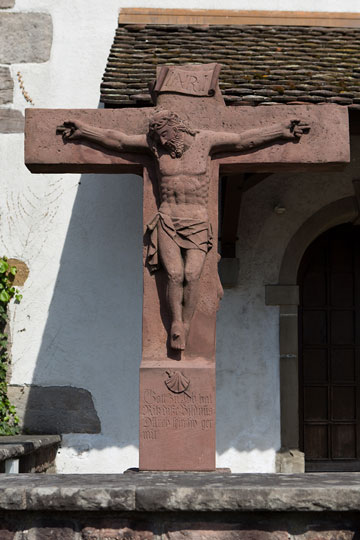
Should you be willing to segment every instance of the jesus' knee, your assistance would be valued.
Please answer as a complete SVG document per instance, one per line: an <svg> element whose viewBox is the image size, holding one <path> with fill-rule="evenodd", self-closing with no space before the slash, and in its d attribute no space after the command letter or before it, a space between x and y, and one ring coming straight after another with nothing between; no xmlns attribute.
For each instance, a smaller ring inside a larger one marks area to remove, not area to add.
<svg viewBox="0 0 360 540"><path fill-rule="evenodd" d="M187 268L189 269L185 269L185 281L188 283L194 283L198 281L200 277L201 273L201 269L195 269Z"/></svg>
<svg viewBox="0 0 360 540"><path fill-rule="evenodd" d="M183 270L173 269L169 270L168 268L167 273L168 279L171 283L178 284L182 284L184 280L184 274Z"/></svg>

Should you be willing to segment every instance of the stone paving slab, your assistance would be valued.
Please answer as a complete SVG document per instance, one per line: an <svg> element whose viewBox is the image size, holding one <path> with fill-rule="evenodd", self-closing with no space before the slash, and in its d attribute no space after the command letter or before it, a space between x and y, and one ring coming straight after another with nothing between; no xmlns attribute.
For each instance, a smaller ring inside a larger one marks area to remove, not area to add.
<svg viewBox="0 0 360 540"><path fill-rule="evenodd" d="M35 475L25 474L0 476L0 510L20 510L103 511L133 511L146 512L179 511L208 512L238 511L305 512L340 511L351 512L360 510L360 473L332 473L287 475L283 474L230 474L208 473L135 473L120 475Z"/></svg>

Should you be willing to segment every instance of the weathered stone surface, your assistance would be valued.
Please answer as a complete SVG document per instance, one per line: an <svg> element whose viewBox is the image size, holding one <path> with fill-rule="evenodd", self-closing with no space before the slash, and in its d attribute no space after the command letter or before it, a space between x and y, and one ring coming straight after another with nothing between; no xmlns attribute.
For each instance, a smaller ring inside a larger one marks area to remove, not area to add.
<svg viewBox="0 0 360 540"><path fill-rule="evenodd" d="M24 130L24 117L20 111L9 109L0 109L0 133L22 133Z"/></svg>
<svg viewBox="0 0 360 540"><path fill-rule="evenodd" d="M0 14L0 63L5 64L27 62L44 62L48 60L50 55L52 40L52 20L50 15L43 13L26 13L4 12Z"/></svg>
<svg viewBox="0 0 360 540"><path fill-rule="evenodd" d="M281 449L276 456L276 472L283 473L305 473L305 458L304 453L296 449Z"/></svg>
<svg viewBox="0 0 360 540"><path fill-rule="evenodd" d="M14 6L15 4L15 0L0 0L0 9L10 8Z"/></svg>
<svg viewBox="0 0 360 540"><path fill-rule="evenodd" d="M77 540L78 536L72 527L69 527L67 523L62 524L56 523L52 526L40 526L31 528L28 532L26 538L28 540Z"/></svg>
<svg viewBox="0 0 360 540"><path fill-rule="evenodd" d="M53 434L58 433L99 433L101 429L100 422L90 392L81 388L57 386L44 387L40 386L9 386L8 392L10 400L16 407L19 416L22 429L34 434L39 433Z"/></svg>
<svg viewBox="0 0 360 540"><path fill-rule="evenodd" d="M12 102L13 98L13 88L14 84L10 72L9 68L5 67L0 67L0 104L4 104Z"/></svg>
<svg viewBox="0 0 360 540"><path fill-rule="evenodd" d="M11 526L6 523L2 523L1 525L0 523L0 539L3 540L13 540L16 532L13 530L11 530Z"/></svg>
<svg viewBox="0 0 360 540"><path fill-rule="evenodd" d="M147 527L138 522L126 520L121 520L121 522L116 523L110 519L108 519L106 524L95 526L97 527L85 527L82 531L82 536L83 540L123 540L127 539L142 540L151 540L155 537L151 530L147 530Z"/></svg>
<svg viewBox="0 0 360 540"><path fill-rule="evenodd" d="M135 473L123 475L35 475L28 474L16 475L1 475L0 480L0 510L57 510L88 511L92 510L158 512L168 511L219 512L223 511L234 512L272 511L277 512L356 512L360 507L360 473L349 473L335 474L327 473L286 475L282 474L229 474L207 473Z"/></svg>
<svg viewBox="0 0 360 540"><path fill-rule="evenodd" d="M16 436L4 436L0 437L0 461L8 459L15 459L30 453L35 452L43 448L55 445L56 446L60 444L62 438L58 435L44 436L35 436L20 435Z"/></svg>
<svg viewBox="0 0 360 540"><path fill-rule="evenodd" d="M20 458L19 463L19 473L45 473L52 474L56 473L56 465L55 463L59 446L59 444L54 444L54 445L42 448L34 452L27 454Z"/></svg>
<svg viewBox="0 0 360 540"><path fill-rule="evenodd" d="M196 523L196 527L192 528L181 528L180 530L168 531L164 538L171 540L205 540L209 539L216 540L289 540L289 534L285 531L275 531L247 530L243 530L243 525L226 525L220 526L216 524Z"/></svg>
<svg viewBox="0 0 360 540"><path fill-rule="evenodd" d="M7 262L11 266L15 266L17 270L16 274L12 280L12 284L15 286L23 286L28 277L29 273L29 269L25 262L22 261L18 259L13 258L9 258Z"/></svg>
<svg viewBox="0 0 360 540"><path fill-rule="evenodd" d="M186 376L191 383L191 391L185 395L177 395L175 400L172 392L164 393L164 381L169 377L163 373L171 373L174 368L170 361L160 366L144 364L140 369L140 419L139 464L140 470L166 470L211 471L216 469L215 456L215 400L215 368L194 359L190 362L182 361L181 372L174 372ZM166 417L163 411L167 411Z"/></svg>
<svg viewBox="0 0 360 540"><path fill-rule="evenodd" d="M324 531L309 531L304 534L302 534L295 536L295 540L355 540L357 536L357 532L353 530L342 530L343 526L341 526L341 529Z"/></svg>

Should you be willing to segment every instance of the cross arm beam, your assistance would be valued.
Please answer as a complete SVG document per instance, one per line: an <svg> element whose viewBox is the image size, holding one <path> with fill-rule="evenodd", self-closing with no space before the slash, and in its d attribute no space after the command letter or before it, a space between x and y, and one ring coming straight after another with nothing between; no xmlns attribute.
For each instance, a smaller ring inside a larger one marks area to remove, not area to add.
<svg viewBox="0 0 360 540"><path fill-rule="evenodd" d="M140 148L136 153L131 145L126 145L126 141L144 142L144 135L147 131L149 110L144 109L131 109L124 111L117 109L81 110L51 109L27 109L25 117L25 164L32 173L127 173L142 174L143 167L151 164L151 156L147 148ZM62 139L62 131L57 128L68 121L77 121L89 127L96 126L95 131L104 130L108 137L117 132L122 132L124 136L124 143L122 147L119 140L113 142L118 144L118 148L107 149L99 144L93 131L89 135L88 142L72 140L68 143Z"/></svg>
<svg viewBox="0 0 360 540"><path fill-rule="evenodd" d="M236 132L243 136L247 133L251 135L248 141L257 143L244 152L236 152L236 146L233 153L229 156L229 150L218 152L214 157L220 161L220 172L224 175L245 172L314 171L342 169L350 160L349 124L347 107L331 104L323 105L300 105L244 107L225 107L222 113L222 122L221 131L227 134L219 133L220 148L223 138L231 145L242 138L236 138ZM279 125L284 127L290 125L293 121L300 122L311 129L300 137L294 137L287 140L282 136L282 130L278 131ZM268 144L273 138L274 142ZM229 138L230 131L233 135Z"/></svg>

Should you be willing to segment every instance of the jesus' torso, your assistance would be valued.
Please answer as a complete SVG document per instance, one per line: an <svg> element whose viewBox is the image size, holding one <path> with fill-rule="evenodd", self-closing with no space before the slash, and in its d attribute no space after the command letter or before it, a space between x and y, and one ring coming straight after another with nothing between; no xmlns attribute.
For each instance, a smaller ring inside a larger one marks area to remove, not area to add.
<svg viewBox="0 0 360 540"><path fill-rule="evenodd" d="M160 151L157 160L157 165L161 204L159 210L163 213L175 217L182 217L203 220L208 220L207 208L210 179L210 161L209 148L200 133L192 138L192 144L184 152L181 157L173 158L166 151Z"/></svg>

